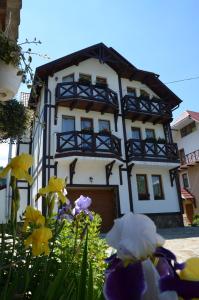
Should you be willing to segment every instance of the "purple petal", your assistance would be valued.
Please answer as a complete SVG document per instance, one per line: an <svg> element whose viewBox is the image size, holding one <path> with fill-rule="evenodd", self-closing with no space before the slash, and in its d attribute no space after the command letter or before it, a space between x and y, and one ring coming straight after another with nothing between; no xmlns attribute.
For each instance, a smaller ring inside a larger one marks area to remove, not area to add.
<svg viewBox="0 0 199 300"><path fill-rule="evenodd" d="M185 264L183 263L178 263L177 260L176 256L171 251L167 249L162 247L158 247L155 252L154 255L158 257L164 257L169 263L175 272L175 270L182 270L185 266ZM171 264L173 261L174 265Z"/></svg>
<svg viewBox="0 0 199 300"><path fill-rule="evenodd" d="M92 201L91 198L83 196L82 194L75 202L75 206L79 207L81 210L85 210L86 209L90 206Z"/></svg>
<svg viewBox="0 0 199 300"><path fill-rule="evenodd" d="M161 277L163 276L172 275L172 276L174 275L174 271L173 268L168 261L168 260L163 257L160 257L157 264L156 268L158 272Z"/></svg>
<svg viewBox="0 0 199 300"><path fill-rule="evenodd" d="M136 300L140 300L146 288L142 266L141 262L137 262L133 264L130 264L125 268L121 260L117 259L113 262L114 266L113 265L107 270L106 275L104 290L104 295L106 300L129 300L131 299Z"/></svg>
<svg viewBox="0 0 199 300"><path fill-rule="evenodd" d="M178 295L179 296L185 299L199 298L199 281L194 281L182 280L176 276L176 277L167 276L162 278L161 277L159 284L160 284L160 288L162 292L167 291L176 291Z"/></svg>

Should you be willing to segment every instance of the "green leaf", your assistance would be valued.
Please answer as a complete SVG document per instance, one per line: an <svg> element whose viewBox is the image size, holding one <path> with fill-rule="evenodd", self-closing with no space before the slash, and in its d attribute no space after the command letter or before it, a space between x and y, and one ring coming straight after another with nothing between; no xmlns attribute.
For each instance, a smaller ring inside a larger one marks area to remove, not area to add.
<svg viewBox="0 0 199 300"><path fill-rule="evenodd" d="M87 234L84 247L82 262L81 267L81 271L79 280L78 285L78 291L77 300L86 300L86 293L87 275L87 266L88 248L87 250L88 242L88 232Z"/></svg>

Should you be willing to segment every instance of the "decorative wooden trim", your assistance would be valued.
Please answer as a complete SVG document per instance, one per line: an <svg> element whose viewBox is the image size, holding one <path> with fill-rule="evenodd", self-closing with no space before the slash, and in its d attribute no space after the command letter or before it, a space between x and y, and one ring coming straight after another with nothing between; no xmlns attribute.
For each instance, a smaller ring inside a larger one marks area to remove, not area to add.
<svg viewBox="0 0 199 300"><path fill-rule="evenodd" d="M171 185L173 188L174 184L174 182L175 180L177 192L179 205L180 209L180 212L183 213L184 213L184 210L181 197L181 191L179 177L178 171L178 167L174 168L169 170L169 172Z"/></svg>
<svg viewBox="0 0 199 300"><path fill-rule="evenodd" d="M57 151L58 153L75 151L73 155L78 152L82 152L85 156L89 154L93 154L96 153L97 155L101 153L108 155L113 155L118 158L121 157L121 140L117 137L115 135L103 133L102 132L96 133L92 131L88 131L81 130L83 131L72 131L57 133ZM61 156L56 155L57 158Z"/></svg>
<svg viewBox="0 0 199 300"><path fill-rule="evenodd" d="M76 158L70 163L69 167L70 181L71 186L73 183L73 177L75 173L75 169L76 165L78 159Z"/></svg>
<svg viewBox="0 0 199 300"><path fill-rule="evenodd" d="M122 174L123 168L123 164L122 164L120 165L119 166L119 173L120 185L123 185L123 178Z"/></svg>
<svg viewBox="0 0 199 300"><path fill-rule="evenodd" d="M112 169L115 162L115 160L114 160L105 166L106 176L106 184L109 185L109 181L110 177L112 174Z"/></svg>

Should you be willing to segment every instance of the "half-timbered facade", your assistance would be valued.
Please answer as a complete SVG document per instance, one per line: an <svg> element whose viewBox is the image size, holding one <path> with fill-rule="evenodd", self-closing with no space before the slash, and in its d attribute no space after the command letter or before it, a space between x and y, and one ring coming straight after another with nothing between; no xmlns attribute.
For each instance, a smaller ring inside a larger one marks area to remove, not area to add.
<svg viewBox="0 0 199 300"><path fill-rule="evenodd" d="M35 78L40 77L45 83L45 87L38 87L38 98L30 98L30 105L35 108L37 117L35 118L31 136L30 144L20 144L17 152L22 152L25 145L34 157L34 164L31 171L35 181L29 191L31 202L40 187L46 185L50 176L54 175L60 177L67 178L69 199L75 200L80 194L91 196L92 200L92 209L101 214L103 221L102 230L107 231L112 224L114 218L129 211L150 215L160 227L181 225L181 209L179 199L179 192L176 168L179 164L177 146L172 139L170 124L172 120L172 110L178 106L181 100L160 81L157 74L139 70L113 49L101 43L69 55L37 68ZM42 201L38 204L42 209Z"/></svg>

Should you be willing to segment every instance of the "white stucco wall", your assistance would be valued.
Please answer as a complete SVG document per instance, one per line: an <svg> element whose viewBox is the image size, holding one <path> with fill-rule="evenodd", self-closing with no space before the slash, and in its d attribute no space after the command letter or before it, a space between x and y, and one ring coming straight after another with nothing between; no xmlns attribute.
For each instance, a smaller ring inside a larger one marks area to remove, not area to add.
<svg viewBox="0 0 199 300"><path fill-rule="evenodd" d="M199 123L196 122L196 130L193 132L182 138L179 130L177 131L173 130L172 132L173 132L174 143L175 141L178 145L178 148L179 150L183 148L184 148L185 154L188 154L194 151L199 149Z"/></svg>
<svg viewBox="0 0 199 300"><path fill-rule="evenodd" d="M134 211L137 213L154 213L175 212L179 212L180 210L178 202L177 192L175 184L172 188L170 181L169 170L166 168L151 165L150 167L135 165L133 168L132 176L131 179L133 195ZM148 189L150 196L150 200L138 200L137 183L136 178L136 174L147 174ZM152 181L151 175L161 175L164 195L164 200L154 200Z"/></svg>

